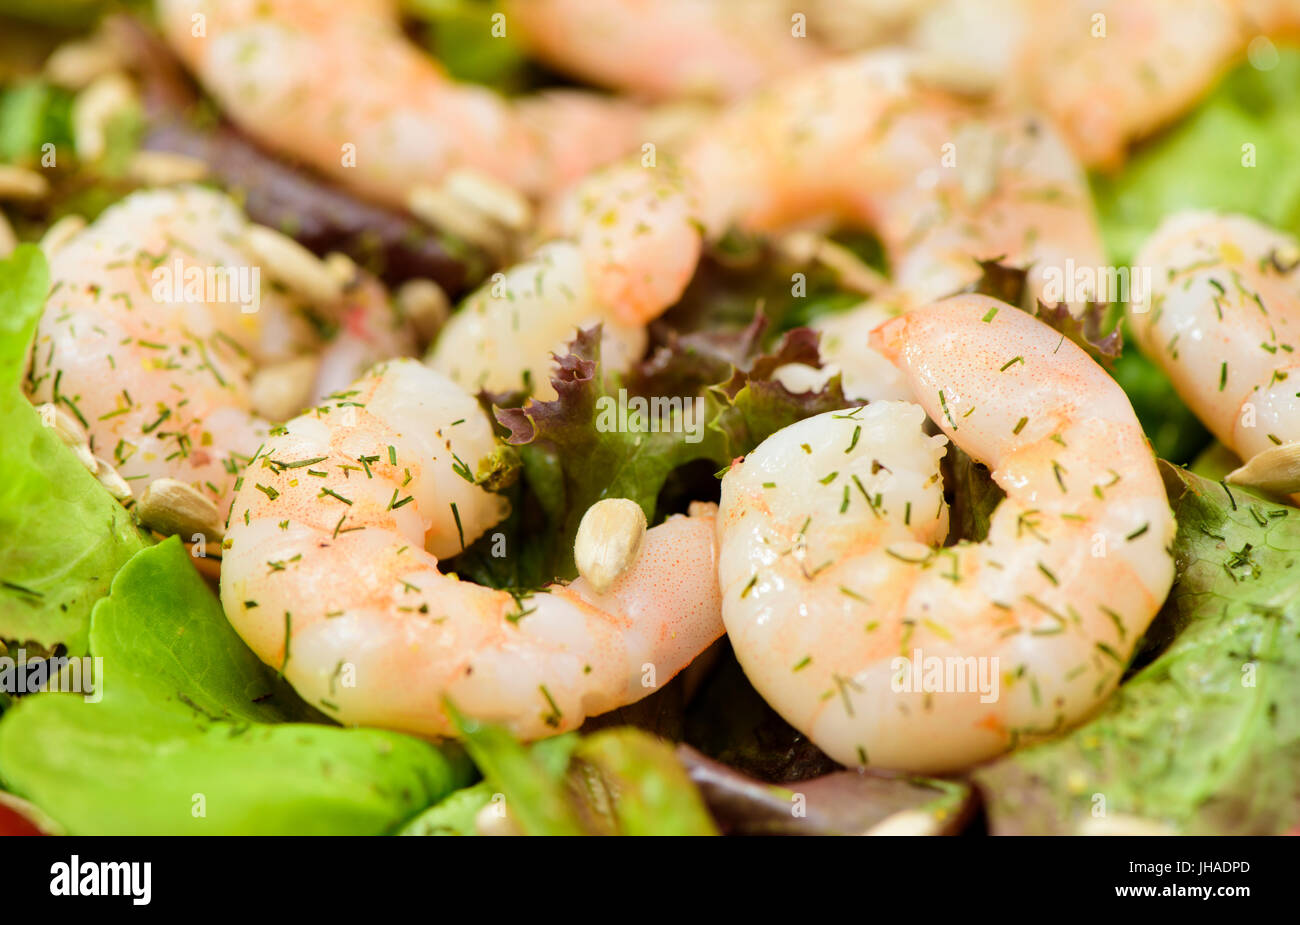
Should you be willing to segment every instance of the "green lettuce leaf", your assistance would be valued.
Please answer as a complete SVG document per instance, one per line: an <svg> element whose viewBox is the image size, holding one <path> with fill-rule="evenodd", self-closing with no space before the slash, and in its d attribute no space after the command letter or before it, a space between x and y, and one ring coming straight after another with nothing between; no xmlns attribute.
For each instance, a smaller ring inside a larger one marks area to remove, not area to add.
<svg viewBox="0 0 1300 925"><path fill-rule="evenodd" d="M1245 63L1229 74L1188 117L1138 150L1117 177L1094 176L1093 185L1103 232L1113 263L1129 266L1143 241L1166 216L1183 209L1200 208L1242 212L1294 233L1300 233L1300 49L1283 48L1276 67L1265 72ZM1247 166L1253 152L1254 166Z"/></svg>
<svg viewBox="0 0 1300 925"><path fill-rule="evenodd" d="M491 801L494 794L493 787L484 780L476 784L456 791L420 814L400 828L395 834L402 836L430 837L439 836L474 836L478 834L476 827L476 817L480 810Z"/></svg>
<svg viewBox="0 0 1300 925"><path fill-rule="evenodd" d="M984 793L991 830L997 834L1075 832L1101 813L1133 815L1187 834L1279 834L1300 822L1300 716L1294 708L1300 685L1300 587L1295 574L1300 548L1300 511L1162 463L1178 524L1174 550L1178 578L1164 610L1147 637L1166 643L1157 656L1121 686L1093 720L1064 737L1020 751L977 771L974 776Z"/></svg>
<svg viewBox="0 0 1300 925"><path fill-rule="evenodd" d="M837 376L819 391L794 395L770 377L779 366L794 362L819 365L815 334L806 328L786 333L774 353L742 357L757 348L763 320L737 336L744 347L706 338L675 337L625 380L604 376L600 367L598 327L579 332L566 355L557 357L553 383L558 397L550 401L531 400L520 408L497 408L497 420L510 431L508 442L520 449L524 479L545 514L546 567L541 569L542 582L576 575L571 548L581 517L592 503L607 497L629 498L641 505L651 523L671 511L659 509L659 496L674 474L693 463L704 463L716 471L748 452L774 432L804 417L848 406ZM637 429L621 415L637 396L684 397L693 412L673 419L677 424L657 431ZM734 364L747 361L746 370Z"/></svg>
<svg viewBox="0 0 1300 925"><path fill-rule="evenodd" d="M451 795L404 826L399 835L476 835L476 814L495 799L507 813L511 830L528 835L711 835L717 832L701 797L669 745L654 736L630 727L603 729L589 735L570 733L525 746L514 739L504 727L468 720L452 709L467 750L485 777L482 782Z"/></svg>
<svg viewBox="0 0 1300 925"><path fill-rule="evenodd" d="M1277 66L1265 72L1245 63L1229 74L1189 116L1138 149L1117 176L1093 176L1093 187L1105 242L1114 266L1130 266L1144 241L1166 217L1180 210L1196 208L1245 213L1294 233L1300 233L1300 50L1282 48ZM1111 371L1129 396L1158 456L1179 463L1189 463L1210 440L1208 432L1185 406L1162 371L1134 349L1126 351Z"/></svg>
<svg viewBox="0 0 1300 925"><path fill-rule="evenodd" d="M9 16L28 21L66 28L88 27L112 6L108 0L0 0L0 15ZM127 0L126 5L144 6L142 0Z"/></svg>
<svg viewBox="0 0 1300 925"><path fill-rule="evenodd" d="M633 836L698 835L716 835L717 830L703 800L670 745L637 729L625 727L603 730L583 738L575 749L569 773L572 788L576 791L589 826L598 833Z"/></svg>
<svg viewBox="0 0 1300 925"><path fill-rule="evenodd" d="M433 57L456 79L491 87L502 92L520 92L534 84L539 76L510 28L506 28L503 34L494 34L493 16L501 13L501 4L490 0L402 0L401 6L406 15L424 27L424 41Z"/></svg>
<svg viewBox="0 0 1300 925"><path fill-rule="evenodd" d="M91 609L106 592L116 570L147 543L127 512L113 499L44 422L22 392L21 381L27 368L27 351L48 290L48 272L40 250L25 244L0 265L0 592L0 640L35 643L48 650L62 643L71 655L85 654Z"/></svg>
<svg viewBox="0 0 1300 925"><path fill-rule="evenodd" d="M35 167L39 165L43 144L55 144L55 151L71 152L74 148L71 123L72 93L40 79L27 79L0 90L0 160Z"/></svg>
<svg viewBox="0 0 1300 925"><path fill-rule="evenodd" d="M82 694L46 692L24 697L0 718L0 779L6 788L32 801L73 834L377 834L387 832L472 779L472 768L458 746L439 747L403 734L292 721L319 716L252 654L229 626L214 594L193 567L180 541L174 538L139 552L114 578L111 594L95 606L89 648L97 661L98 703Z"/></svg>

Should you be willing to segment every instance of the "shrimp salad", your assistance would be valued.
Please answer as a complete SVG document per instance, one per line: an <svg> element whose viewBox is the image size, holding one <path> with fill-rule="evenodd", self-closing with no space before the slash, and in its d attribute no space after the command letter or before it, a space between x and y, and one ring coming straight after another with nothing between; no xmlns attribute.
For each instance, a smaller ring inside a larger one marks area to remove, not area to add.
<svg viewBox="0 0 1300 925"><path fill-rule="evenodd" d="M1300 527L1300 6L1291 0L807 0L219 0L0 0L0 834L800 835L1300 834L1300 600L1294 591Z"/></svg>

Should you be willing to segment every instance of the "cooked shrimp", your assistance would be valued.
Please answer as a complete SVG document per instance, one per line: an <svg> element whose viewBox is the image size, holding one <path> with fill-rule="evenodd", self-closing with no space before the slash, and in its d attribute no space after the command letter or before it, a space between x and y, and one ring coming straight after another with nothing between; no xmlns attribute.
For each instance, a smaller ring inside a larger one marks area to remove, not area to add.
<svg viewBox="0 0 1300 925"><path fill-rule="evenodd" d="M583 579L519 597L438 572L437 558L455 554L505 515L504 501L463 477L496 448L492 424L477 402L447 378L412 361L396 361L379 367L349 390L347 398L295 419L269 441L244 475L227 535L221 594L229 620L261 659L281 670L302 696L343 722L374 725L426 735L455 735L443 699L474 719L504 723L518 736L531 740L575 728L586 718L640 699L680 670L721 634L712 510L672 519L647 531L634 563L601 595Z"/></svg>
<svg viewBox="0 0 1300 925"><path fill-rule="evenodd" d="M872 342L903 371L921 405L887 401L807 419L773 435L724 476L718 517L724 624L746 673L769 704L842 763L934 772L960 769L1027 740L1059 731L1082 719L1114 689L1137 642L1171 588L1174 524L1154 458L1128 400L1117 384L1080 349L1029 315L982 295L963 295L912 311L877 328ZM924 434L925 413L957 444L988 467L1007 495L993 515L987 540L942 547L948 528L938 465L946 439ZM948 668L936 687L927 659ZM925 665L924 676L910 677L903 663Z"/></svg>
<svg viewBox="0 0 1300 925"><path fill-rule="evenodd" d="M505 390L519 388L526 374L540 397L553 396L548 376L552 351L560 351L580 327L602 322L602 359L605 370L623 370L642 355L646 342L645 324L677 301L692 275L700 253L701 239L694 203L680 174L667 164L652 169L622 162L587 179L557 203L546 230L555 237L524 262L495 277L470 296L446 326L428 357L431 365L466 389Z"/></svg>
<svg viewBox="0 0 1300 925"><path fill-rule="evenodd" d="M734 226L764 233L812 223L847 222L875 230L881 237L893 269L890 291L859 314L827 323L840 329L827 359L852 369L851 393L867 399L899 394L886 362L870 362L867 335L883 305L897 311L959 291L980 278L982 257L1028 267L1030 290L1041 292L1047 272L1071 259L1086 267L1104 264L1098 231L1083 173L1057 135L1034 116L979 108L917 85L905 54L868 54L824 68L732 108L685 149L678 167L619 164L587 180L553 208L549 228L563 238L469 298L434 348L431 363L467 388L516 389L524 369L545 394L549 356L580 324L605 321L607 367L622 370L645 347L643 325L675 302L692 275L700 250L700 226L715 239ZM860 370L864 365L881 371L880 377Z"/></svg>
<svg viewBox="0 0 1300 925"><path fill-rule="evenodd" d="M261 281L261 268L244 243L249 222L229 198L210 189L183 186L131 194L50 254L51 293L36 335L28 384L33 401L58 403L76 415L89 432L92 448L139 490L163 476L186 482L220 506L227 503L238 472L265 438L268 425L253 412L248 382L255 369L322 346L310 319L339 323L349 334L322 364L322 377L356 376L356 364L414 349L412 337L394 317L381 285L362 275L337 305L310 305Z"/></svg>
<svg viewBox="0 0 1300 925"><path fill-rule="evenodd" d="M167 38L230 117L263 144L306 163L376 200L404 207L410 190L417 185L439 186L451 169L471 168L528 195L539 195L561 188L601 164L642 144L640 111L631 105L567 91L514 104L485 89L456 83L403 35L394 0L221 0L158 0L157 11Z"/></svg>
<svg viewBox="0 0 1300 925"><path fill-rule="evenodd" d="M838 62L738 105L713 125L683 157L699 188L706 228L715 235L734 224L756 231L775 231L810 222L846 223L873 230L882 241L892 272L891 289L861 311L819 325L833 330L826 359L853 372L868 353L867 336L883 307L895 312L957 292L979 279L982 259L1001 258L1005 263L1028 268L1030 291L1041 295L1048 271L1072 259L1079 266L1101 266L1105 262L1086 178L1062 139L1045 121L1029 113L973 105L920 85L910 55L879 51ZM898 397L894 385L851 374L850 393L860 398Z"/></svg>
<svg viewBox="0 0 1300 925"><path fill-rule="evenodd" d="M737 106L711 126L684 156L688 173L698 182L706 229L715 234L734 224L755 231L777 231L798 223L836 221L875 230L885 249L895 285L919 305L956 291L980 277L979 259L999 257L1016 266L1032 266L1030 285L1041 287L1043 270L1071 256L1084 265L1102 265L1102 250L1085 176L1058 134L1034 114L972 106L919 85L911 56L882 52L862 55L828 66Z"/></svg>
<svg viewBox="0 0 1300 925"><path fill-rule="evenodd" d="M514 0L508 5L508 17L531 51L551 66L599 84L658 100L697 98L727 100L739 98L780 78L787 77L819 62L825 55L811 40L794 32L790 0L750 0L744 3L713 0Z"/></svg>
<svg viewBox="0 0 1300 925"><path fill-rule="evenodd" d="M1129 306L1128 319L1144 353L1164 370L1185 402L1218 438L1246 461L1275 445L1300 441L1300 383L1296 350L1300 343L1300 242L1249 217L1188 211L1166 219L1143 246L1136 264L1152 269L1151 303Z"/></svg>
<svg viewBox="0 0 1300 925"><path fill-rule="evenodd" d="M1054 120L1084 163L1109 169L1119 165L1130 142L1149 135L1189 109L1244 54L1250 42L1261 35L1285 35L1300 23L1291 0L1066 0L1044 4L1035 0L940 0L921 16L912 37L926 76L963 90L991 92L1006 102L1034 105Z"/></svg>

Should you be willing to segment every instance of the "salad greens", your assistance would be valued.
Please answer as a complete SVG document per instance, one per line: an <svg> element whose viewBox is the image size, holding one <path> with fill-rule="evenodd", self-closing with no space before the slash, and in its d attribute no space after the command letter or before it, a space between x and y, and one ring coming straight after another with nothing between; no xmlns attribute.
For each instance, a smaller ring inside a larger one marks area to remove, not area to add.
<svg viewBox="0 0 1300 925"><path fill-rule="evenodd" d="M509 822L510 830L531 835L716 835L716 830L704 803L670 747L651 735L633 728L604 729L584 737L572 732L523 747L501 727L458 719L467 749L486 777L480 783L457 792L403 826L400 835L471 835L477 833L476 816L492 803Z"/></svg>
<svg viewBox="0 0 1300 925"><path fill-rule="evenodd" d="M89 652L103 663L97 678L103 700L89 703L83 694L46 692L23 698L0 721L0 776L6 787L36 803L74 834L130 833L141 834L374 834L386 832L472 779L471 765L458 746L439 747L405 735L369 729L346 729L306 721L320 718L250 652L228 624L215 596L196 571L176 538L139 552L114 578L111 594L94 608Z"/></svg>
<svg viewBox="0 0 1300 925"><path fill-rule="evenodd" d="M749 357L746 371L733 366L734 352L689 339L675 340L625 380L605 376L600 365L598 328L579 332L565 356L557 357L557 371L552 381L558 397L550 401L531 400L519 408L497 408L497 420L509 429L508 443L519 448L524 480L544 512L546 526L511 547L537 546L549 553L539 563L538 584L576 575L571 553L578 525L589 505L605 497L629 498L640 504L651 522L669 511L657 510L659 496L671 475L694 462L706 462L712 472L729 465L775 431L803 417L847 406L837 376L821 390L795 395L770 377L785 362L817 363L816 336L806 329L786 336L774 352L753 357L762 322L737 335L742 355ZM615 416L632 407L632 398L645 395L678 396L678 413L671 426L653 427L643 414L643 428L615 423Z"/></svg>
<svg viewBox="0 0 1300 925"><path fill-rule="evenodd" d="M942 831L957 832L971 820L977 789L992 833L1075 833L1099 816L1135 816L1187 833L1277 833L1300 826L1300 721L1290 708L1300 687L1300 510L1219 482L1236 461L1186 410L1164 375L1132 348L1116 359L1093 314L1080 325L1048 308L1039 313L1103 360L1130 397L1158 455L1193 467L1162 466L1178 522L1175 586L1121 687L1092 720L1060 738L1023 748L955 782L844 771L764 703L726 649L687 686L685 674L651 697L566 735L524 746L499 727L457 716L464 745L437 745L395 732L340 728L304 702L241 642L177 538L154 545L64 445L23 394L28 352L50 281L40 250L25 245L0 264L0 649L93 658L95 693L0 694L0 786L49 814L49 828L76 833L186 833L475 834L484 811L498 805L508 828L530 834L858 833L901 810L929 813ZM655 326L651 357L623 377L601 368L598 330L581 332L558 360L553 401L487 395L508 445L477 475L512 498L507 564L486 551L491 535L450 563L465 578L521 591L573 575L572 540L584 510L604 496L633 498L652 522L716 491L712 474L797 419L848 405L836 377L819 391L793 395L771 377L786 362L819 364L815 336L798 326L859 300L813 269L808 296L793 298L788 270L763 243L738 236L718 245L675 308ZM1092 179L1111 262L1130 265L1143 239L1170 213L1191 207L1244 212L1300 234L1300 50L1284 50L1272 71L1241 66L1176 126L1139 148L1121 173ZM404 0L404 11L453 76L513 93L529 87L540 73L511 38L491 35L493 4L479 0ZM0 162L34 165L47 141L71 153L70 94L37 78L0 86ZM23 235L66 210L91 216L122 192L115 179L139 140L137 115L112 126L109 157L84 174L61 159L48 214L15 215ZM983 468L954 447L945 463L955 532L979 540L1002 494ZM601 417L648 395L681 399L674 430L606 426ZM107 6L94 0L0 0L0 14L92 17ZM849 244L869 265L882 267L878 243L866 236ZM988 285L1016 285L994 267ZM802 796L807 817L789 812Z"/></svg>
<svg viewBox="0 0 1300 925"><path fill-rule="evenodd" d="M48 650L61 644L73 655L85 654L91 607L107 592L114 572L147 543L127 512L101 486L26 399L21 386L32 336L49 287L45 258L35 246L24 245L0 265L0 433L4 434L0 449L0 555L0 642L34 643Z"/></svg>
<svg viewBox="0 0 1300 925"><path fill-rule="evenodd" d="M1093 187L1105 240L1115 265L1131 265L1142 242L1164 218L1180 210L1193 208L1246 213L1292 233L1300 233L1300 78L1300 49L1282 48L1277 66L1265 72L1245 63L1229 74L1190 115L1137 151L1116 176L1094 176Z"/></svg>
<svg viewBox="0 0 1300 925"><path fill-rule="evenodd" d="M110 7L108 0L0 0L0 15L11 16L21 19L57 26L64 28L90 25Z"/></svg>
<svg viewBox="0 0 1300 925"><path fill-rule="evenodd" d="M1277 66L1265 72L1245 63L1229 74L1191 114L1137 151L1116 176L1094 176L1093 187L1103 234L1113 266L1130 266L1143 242L1164 218L1180 210L1195 208L1245 213L1293 233L1300 233L1300 49L1281 49ZM1177 463L1189 463L1209 441L1209 433L1179 398L1165 375L1135 349L1126 349L1112 371L1131 401L1158 455Z"/></svg>
<svg viewBox="0 0 1300 925"><path fill-rule="evenodd" d="M72 93L38 78L30 78L5 88L0 93L0 160L30 166L39 164L43 145L52 144L56 150L73 151L73 143L71 123Z"/></svg>
<svg viewBox="0 0 1300 925"><path fill-rule="evenodd" d="M1120 687L1095 719L1062 738L1020 751L974 773L986 800L991 830L996 833L1066 833L1093 816L1123 813L1161 822L1187 834L1279 834L1300 822L1295 782L1300 778L1300 718L1293 707L1300 684L1300 511L1162 463L1178 523L1174 549L1178 579L1160 618L1148 632L1148 641L1167 642L1162 652Z"/></svg>
<svg viewBox="0 0 1300 925"><path fill-rule="evenodd" d="M485 0L402 0L403 12L414 21L425 26L424 41L433 56L455 79L491 87L502 92L520 92L535 83L535 70L526 53L502 19L494 22L493 15L500 15L499 4Z"/></svg>

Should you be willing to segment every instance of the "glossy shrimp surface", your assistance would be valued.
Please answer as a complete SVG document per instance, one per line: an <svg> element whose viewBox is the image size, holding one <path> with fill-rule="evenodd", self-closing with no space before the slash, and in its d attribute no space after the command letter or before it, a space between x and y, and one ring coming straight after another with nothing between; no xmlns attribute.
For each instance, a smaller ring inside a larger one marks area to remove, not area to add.
<svg viewBox="0 0 1300 925"><path fill-rule="evenodd" d="M513 103L483 88L454 82L403 34L394 0L158 0L157 11L167 38L233 120L268 147L301 160L372 198L403 207L413 185L437 185L454 168L471 168L530 196L555 191L641 143L641 113L631 105L566 91Z"/></svg>
<svg viewBox="0 0 1300 925"><path fill-rule="evenodd" d="M552 352L561 351L580 327L602 323L602 356L606 369L624 370L643 353L646 341L645 324L678 300L694 272L702 242L695 205L681 173L666 165L650 169L635 163L621 163L594 174L555 203L545 229L553 238L524 262L496 276L467 298L430 351L429 363L467 389L518 389L526 373L540 396L552 395L548 377Z"/></svg>
<svg viewBox="0 0 1300 925"><path fill-rule="evenodd" d="M684 157L690 174L699 185L705 225L713 235L733 225L766 233L808 223L838 223L872 229L882 241L891 270L891 290L857 313L828 322L827 359L843 368L850 393L860 398L898 397L894 385L863 368L886 366L868 358L867 337L883 306L897 312L959 291L981 278L980 260L1000 258L1003 263L1028 268L1031 294L1042 294L1047 273L1071 260L1082 266L1102 266L1105 262L1086 178L1066 144L1047 121L1029 112L976 105L924 87L916 74L916 58L901 52L872 52L832 64L737 105L708 129Z"/></svg>
<svg viewBox="0 0 1300 925"><path fill-rule="evenodd" d="M1294 35L1298 19L1295 5L1287 0L1068 0L1046 3L1032 0L940 0L919 17L909 40L920 56L926 77L960 90L989 92L1005 101L1034 105L1054 120L1086 165L1110 169L1120 166L1131 141L1150 135L1192 107L1234 63L1243 58L1250 42L1257 37Z"/></svg>
<svg viewBox="0 0 1300 925"><path fill-rule="evenodd" d="M1171 588L1173 521L1153 456L1129 403L1117 384L1080 349L1034 318L988 297L969 295L918 308L881 326L873 337L877 348L903 371L921 405L885 401L807 419L774 435L725 475L719 512L720 572L726 630L750 681L783 716L841 763L933 772L959 769L1080 721L1115 688L1134 647ZM970 456L987 464L1006 496L994 512L986 540L941 546L949 531L938 465L946 439L924 434L925 414Z"/></svg>
<svg viewBox="0 0 1300 925"><path fill-rule="evenodd" d="M1300 242L1249 217L1192 211L1167 218L1138 252L1137 265L1150 270L1153 285L1150 302L1129 307L1128 319L1144 353L1164 370L1187 405L1224 444L1246 461L1275 445L1300 441L1300 380L1297 376L1296 348L1300 345Z"/></svg>
<svg viewBox="0 0 1300 925"><path fill-rule="evenodd" d="M378 367L340 398L289 422L245 471L225 543L221 598L230 622L264 662L281 669L302 696L342 722L372 725L429 735L455 735L444 699L472 718L501 723L528 740L575 728L586 718L638 700L672 677L721 634L714 521L709 505L695 516L674 517L646 532L634 563L601 595L583 579L522 596L489 589L438 571L437 559L456 554L506 514L505 501L463 477L496 447L491 423L475 399L445 377L413 361L400 360Z"/></svg>
<svg viewBox="0 0 1300 925"><path fill-rule="evenodd" d="M50 255L52 289L36 335L28 387L33 401L57 403L72 411L88 430L92 449L140 491L156 478L169 477L188 483L218 504L227 503L237 474L265 437L268 425L252 412L248 380L259 364L280 361L322 346L310 317L338 322L347 333L336 353L322 361L320 375L325 381L356 376L356 366L413 349L409 333L385 322L393 317L381 285L363 277L338 306L315 306L263 283L259 261L243 244L248 221L228 196L196 186L132 193Z"/></svg>
<svg viewBox="0 0 1300 925"><path fill-rule="evenodd" d="M800 223L834 220L875 230L884 244L895 284L919 304L951 293L980 277L979 259L997 257L1017 266L1052 265L1067 255L1100 264L1100 242L1083 171L1049 123L1030 114L969 105L954 97L925 89L917 79L911 55L876 51L824 67L735 107L706 131L684 157L689 171L699 185L705 226L714 234L732 224L756 231L779 230Z"/></svg>
<svg viewBox="0 0 1300 925"><path fill-rule="evenodd" d="M431 352L430 363L467 388L516 389L525 370L544 396L549 358L582 325L602 321L608 364L623 369L645 348L644 325L675 302L694 273L703 234L716 239L735 227L765 233L838 222L872 229L882 238L892 269L891 291L852 315L827 322L827 361L843 369L851 394L861 398L901 397L889 365L872 354L866 338L882 310L899 311L959 291L981 277L981 258L1028 268L1030 290L1040 292L1047 271L1070 260L1088 267L1105 263L1083 172L1049 125L1031 114L989 109L923 88L915 79L912 57L895 53L872 53L829 65L732 107L687 145L679 161L651 167L625 162L597 173L556 202L543 229L555 238L525 263L495 278L467 300Z"/></svg>
<svg viewBox="0 0 1300 925"><path fill-rule="evenodd" d="M739 98L763 86L815 64L827 56L812 42L793 33L789 0L748 0L744 4L725 0L516 0L508 5L508 17L519 28L528 47L550 65L605 86L625 90L650 99L698 98L728 100Z"/></svg>

